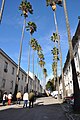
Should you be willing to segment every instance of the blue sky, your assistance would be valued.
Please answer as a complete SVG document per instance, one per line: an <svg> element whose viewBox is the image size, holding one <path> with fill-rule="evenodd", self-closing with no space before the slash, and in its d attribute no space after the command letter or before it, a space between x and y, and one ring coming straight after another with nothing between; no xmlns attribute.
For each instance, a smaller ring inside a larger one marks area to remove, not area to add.
<svg viewBox="0 0 80 120"><path fill-rule="evenodd" d="M30 21L32 21L36 23L37 27L37 32L34 33L33 37L37 39L39 44L42 46L44 57L45 55L45 60L46 64L45 66L47 69L48 74L48 78L47 79L51 78L53 76L52 69L52 61L53 63L51 51L54 45L50 39L51 36L53 32L55 32L54 18L52 9L50 8L52 7L46 7L46 0L29 0L33 7L33 15L28 14L27 22ZM2 22L0 25L0 48L4 50L16 63L18 63L18 59L20 46L20 42L22 29L23 21L23 17L20 16L19 5L21 2L21 0L13 1L15 0L6 0L4 10ZM61 47L62 51L63 67L65 62L68 49L68 43L66 27L65 20L64 11L63 7L61 7L57 6L56 14L57 18L58 26L58 30L60 35ZM73 36L76 30L78 23L78 17L80 14L80 5L79 1L74 0L73 2L70 0L66 0L67 7L69 19L71 31L71 37ZM21 67L26 71L27 71L28 55L28 45L30 38L30 33L25 31L24 39L23 44L22 52ZM37 72L37 63L36 65L37 58L36 60L37 56L35 52L35 75ZM32 59L31 57L31 62L30 71L32 71ZM58 74L60 74L60 67L58 67ZM39 73L41 73L41 71L39 68ZM1 0L0 1L1 3ZM31 54L32 56L32 53Z"/></svg>

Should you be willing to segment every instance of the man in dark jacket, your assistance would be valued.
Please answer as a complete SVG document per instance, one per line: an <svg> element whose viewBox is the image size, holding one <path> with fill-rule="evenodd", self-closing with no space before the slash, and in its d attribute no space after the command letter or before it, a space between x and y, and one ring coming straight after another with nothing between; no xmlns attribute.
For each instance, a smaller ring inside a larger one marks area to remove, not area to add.
<svg viewBox="0 0 80 120"><path fill-rule="evenodd" d="M31 106L31 104L33 109L33 104L35 95L33 91L33 89L29 94L29 109Z"/></svg>

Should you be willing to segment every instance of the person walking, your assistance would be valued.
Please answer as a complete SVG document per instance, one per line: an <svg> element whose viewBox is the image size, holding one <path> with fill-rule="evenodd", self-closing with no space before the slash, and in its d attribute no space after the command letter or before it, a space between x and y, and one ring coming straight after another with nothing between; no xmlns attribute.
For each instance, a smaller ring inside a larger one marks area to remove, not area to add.
<svg viewBox="0 0 80 120"><path fill-rule="evenodd" d="M33 109L33 104L35 95L33 91L34 90L30 91L29 96L29 109L31 106L31 104Z"/></svg>
<svg viewBox="0 0 80 120"><path fill-rule="evenodd" d="M12 95L11 91L8 95L8 105L10 105L12 100Z"/></svg>
<svg viewBox="0 0 80 120"><path fill-rule="evenodd" d="M23 96L23 100L24 102L23 109L26 105L27 108L28 98L28 92L25 92Z"/></svg>
<svg viewBox="0 0 80 120"><path fill-rule="evenodd" d="M19 91L16 96L17 100L17 104L21 104L20 103L22 96L20 91Z"/></svg>
<svg viewBox="0 0 80 120"><path fill-rule="evenodd" d="M3 106L5 106L5 103L8 97L7 94L6 90L3 95L3 99L2 103L3 101Z"/></svg>

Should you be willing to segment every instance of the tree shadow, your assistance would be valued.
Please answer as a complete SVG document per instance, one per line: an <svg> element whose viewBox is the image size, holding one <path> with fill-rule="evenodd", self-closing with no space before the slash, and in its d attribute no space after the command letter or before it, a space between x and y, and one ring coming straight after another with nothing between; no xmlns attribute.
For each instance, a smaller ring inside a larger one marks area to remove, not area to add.
<svg viewBox="0 0 80 120"><path fill-rule="evenodd" d="M0 111L0 120L27 120L25 119L30 120L43 120L47 119L48 120L55 120L53 119L58 120L67 120L67 119L65 115L65 113L62 108L61 105L57 103L58 104L49 104L45 105L43 102L43 101L41 102L37 102L39 103L33 106L35 107L28 109L30 108L26 108L18 107L12 108Z"/></svg>

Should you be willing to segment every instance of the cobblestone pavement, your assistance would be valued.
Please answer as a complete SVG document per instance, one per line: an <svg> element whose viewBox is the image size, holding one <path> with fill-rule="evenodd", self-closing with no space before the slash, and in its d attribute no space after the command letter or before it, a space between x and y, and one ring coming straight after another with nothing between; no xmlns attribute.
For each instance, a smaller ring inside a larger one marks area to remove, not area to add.
<svg viewBox="0 0 80 120"><path fill-rule="evenodd" d="M80 114L74 114L72 108L69 104L65 103L61 104L62 109L65 111L66 115L69 120L80 120Z"/></svg>

